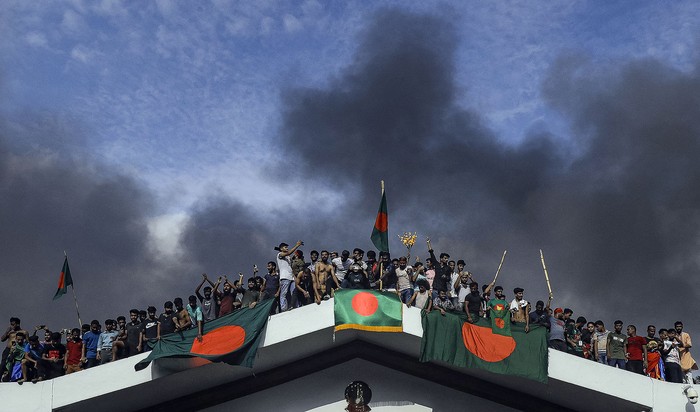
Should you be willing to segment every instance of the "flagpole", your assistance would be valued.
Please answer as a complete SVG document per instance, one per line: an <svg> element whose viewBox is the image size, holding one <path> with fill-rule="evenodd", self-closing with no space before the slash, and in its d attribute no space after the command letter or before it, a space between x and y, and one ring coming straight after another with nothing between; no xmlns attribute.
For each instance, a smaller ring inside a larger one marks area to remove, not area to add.
<svg viewBox="0 0 700 412"><path fill-rule="evenodd" d="M76 293L75 294L74 282L71 282L71 286L75 304L76 308L76 311L79 324L77 327L82 328L82 324L80 316L79 311L78 303ZM67 254L65 250L64 251L64 256L67 262Z"/></svg>
<svg viewBox="0 0 700 412"><path fill-rule="evenodd" d="M495 285L496 281L502 267L507 251L508 250L504 250L502 257L496 272L495 275L492 285Z"/></svg>
<svg viewBox="0 0 700 412"><path fill-rule="evenodd" d="M546 281L548 289L549 295L549 300L551 301L553 297L550 281L543 254L542 250L540 248L540 251L541 261Z"/></svg>

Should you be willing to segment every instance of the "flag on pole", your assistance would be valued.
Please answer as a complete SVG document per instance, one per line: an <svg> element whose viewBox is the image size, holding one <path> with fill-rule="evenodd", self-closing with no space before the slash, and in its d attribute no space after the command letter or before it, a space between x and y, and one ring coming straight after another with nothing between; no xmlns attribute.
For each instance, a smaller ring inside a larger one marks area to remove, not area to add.
<svg viewBox="0 0 700 412"><path fill-rule="evenodd" d="M63 295L67 293L67 287L73 285L73 283L68 263L67 256L65 256L64 263L60 275L58 284L58 288L53 300L55 300L59 298Z"/></svg>
<svg viewBox="0 0 700 412"><path fill-rule="evenodd" d="M402 332L402 304L397 294L393 292L387 292L359 289L342 289L336 291L334 295L334 307L335 331L347 329L354 329L378 332Z"/></svg>
<svg viewBox="0 0 700 412"><path fill-rule="evenodd" d="M389 252L388 239L388 216L386 196L384 189L384 183L382 180L382 196L381 201L375 222L371 236L371 239L375 247L381 252Z"/></svg>
<svg viewBox="0 0 700 412"><path fill-rule="evenodd" d="M202 341L197 340L197 328L166 335L156 342L148 356L133 366L137 371L146 368L151 361L166 357L199 357L215 362L222 362L252 368L262 336L262 332L267 323L274 299L268 299L258 303L254 308L245 308L205 323L203 327Z"/></svg>

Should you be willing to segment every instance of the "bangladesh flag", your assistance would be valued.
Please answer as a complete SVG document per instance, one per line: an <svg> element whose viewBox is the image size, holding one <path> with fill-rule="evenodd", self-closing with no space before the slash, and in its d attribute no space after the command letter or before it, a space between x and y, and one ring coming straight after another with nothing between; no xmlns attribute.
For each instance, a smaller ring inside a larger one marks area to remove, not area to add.
<svg viewBox="0 0 700 412"><path fill-rule="evenodd" d="M53 300L55 300L67 293L67 287L73 285L73 283L68 263L67 256L65 256L64 263L60 275L58 284L58 288Z"/></svg>
<svg viewBox="0 0 700 412"><path fill-rule="evenodd" d="M335 331L346 329L355 329L379 332L402 332L402 304L397 294L392 292L384 292L360 289L343 289L335 292L334 301Z"/></svg>
<svg viewBox="0 0 700 412"><path fill-rule="evenodd" d="M389 252L388 239L388 216L386 195L382 185L382 198L371 236L371 240L375 247L381 252Z"/></svg>
<svg viewBox="0 0 700 412"><path fill-rule="evenodd" d="M525 333L524 325L516 324L511 327L512 337L494 333L488 321L481 319L475 324L468 323L465 313L447 313L442 317L437 310L430 313L422 313L423 334L420 361L440 360L459 367L480 368L494 373L518 376L546 383L547 379L548 359L547 334L546 328L531 324L529 333Z"/></svg>
<svg viewBox="0 0 700 412"><path fill-rule="evenodd" d="M492 331L494 333L506 336L511 336L511 325L509 305L505 300L499 299L493 299L489 301L491 325Z"/></svg>
<svg viewBox="0 0 700 412"><path fill-rule="evenodd" d="M254 308L245 308L205 323L203 327L202 342L198 341L196 328L163 336L154 346L148 357L135 365L136 370L144 369L153 360L165 357L200 357L215 362L223 362L231 364L252 367L262 332L266 325L274 299L269 299L258 303Z"/></svg>

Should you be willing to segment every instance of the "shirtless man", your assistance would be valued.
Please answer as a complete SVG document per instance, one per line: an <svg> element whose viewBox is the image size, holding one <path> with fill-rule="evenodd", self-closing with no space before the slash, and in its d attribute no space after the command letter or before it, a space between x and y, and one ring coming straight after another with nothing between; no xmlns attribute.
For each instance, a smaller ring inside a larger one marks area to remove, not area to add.
<svg viewBox="0 0 700 412"><path fill-rule="evenodd" d="M297 300L300 304L302 306L309 304L314 300L314 296L312 295L312 291L314 288L313 275L310 268L306 267L296 275L295 281L296 287L295 292L297 296Z"/></svg>
<svg viewBox="0 0 700 412"><path fill-rule="evenodd" d="M329 257L329 252L324 249L321 253L321 260L316 263L314 274L314 284L315 300L317 304L320 304L321 300L330 295L332 297L334 288L333 287L334 283L336 288L341 287L335 273L333 265L328 261Z"/></svg>
<svg viewBox="0 0 700 412"><path fill-rule="evenodd" d="M525 323L525 332L529 332L529 320L530 304L524 298L524 289L517 286L514 290L515 297L510 304L511 318L512 323Z"/></svg>
<svg viewBox="0 0 700 412"><path fill-rule="evenodd" d="M176 310L173 315L173 322L175 325L175 331L178 332L188 329L192 326L192 322L190 318L189 314L183 305L183 301L180 297L174 298L174 303Z"/></svg>

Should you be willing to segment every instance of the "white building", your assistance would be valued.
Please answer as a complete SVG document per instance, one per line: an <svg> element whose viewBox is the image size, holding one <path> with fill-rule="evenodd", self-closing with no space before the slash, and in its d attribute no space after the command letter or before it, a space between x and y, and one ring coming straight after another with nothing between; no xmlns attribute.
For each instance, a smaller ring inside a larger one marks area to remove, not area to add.
<svg viewBox="0 0 700 412"><path fill-rule="evenodd" d="M658 411L681 412L700 411L700 405L691 404L684 392L685 385L663 382L551 350L549 354L549 379L547 384L475 369L459 368L440 363L422 363L418 361L422 334L420 310L404 308L404 333L382 333L347 330L334 333L333 300L272 316L269 321L253 369L210 362L200 359L160 359L137 373L133 367L145 354L122 360L48 381L32 384L0 383L0 411L37 411L196 411L341 411L345 409L344 388L353 380L367 381L373 392L371 407L376 411L456 411L460 410L489 411Z"/></svg>

